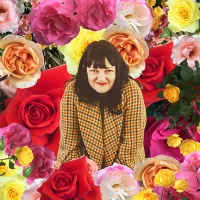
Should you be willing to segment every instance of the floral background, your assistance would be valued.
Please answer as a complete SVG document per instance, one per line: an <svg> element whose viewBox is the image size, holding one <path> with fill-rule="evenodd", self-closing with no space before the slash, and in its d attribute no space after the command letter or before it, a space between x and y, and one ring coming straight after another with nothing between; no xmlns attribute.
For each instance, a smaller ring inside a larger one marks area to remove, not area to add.
<svg viewBox="0 0 200 200"><path fill-rule="evenodd" d="M200 0L72 0L0 0L0 196L2 200L39 199L46 200L77 199L130 200L196 200L200 199L200 35ZM103 39L109 41L117 48L130 70L130 75L142 85L142 90L147 112L147 123L145 131L144 143L146 158L138 163L133 170L117 163L99 171L97 164L85 157L61 164L57 163L56 159L60 136L59 126L60 114L60 103L64 90L66 82L76 75L80 58L89 43Z"/></svg>

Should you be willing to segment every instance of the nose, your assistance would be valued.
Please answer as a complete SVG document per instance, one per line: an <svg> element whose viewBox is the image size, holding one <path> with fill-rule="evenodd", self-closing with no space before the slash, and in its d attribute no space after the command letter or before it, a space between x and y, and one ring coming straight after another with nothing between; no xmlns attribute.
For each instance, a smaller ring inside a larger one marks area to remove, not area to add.
<svg viewBox="0 0 200 200"><path fill-rule="evenodd" d="M98 77L98 81L102 82L106 80L106 77L104 72L102 70L100 73L99 71Z"/></svg>

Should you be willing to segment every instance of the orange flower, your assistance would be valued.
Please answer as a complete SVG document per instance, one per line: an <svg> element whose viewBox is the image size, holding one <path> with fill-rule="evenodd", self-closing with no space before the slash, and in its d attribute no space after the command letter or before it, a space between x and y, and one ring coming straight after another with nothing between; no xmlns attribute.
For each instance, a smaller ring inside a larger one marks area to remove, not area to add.
<svg viewBox="0 0 200 200"><path fill-rule="evenodd" d="M108 29L104 32L104 38L113 44L117 49L128 66L130 71L130 75L134 78L136 78L140 76L142 72L145 68L145 64L144 60L148 57L149 53L149 50L147 44L143 38L137 33L134 32L130 29L129 28L116 25Z"/></svg>
<svg viewBox="0 0 200 200"><path fill-rule="evenodd" d="M25 88L33 86L37 81L40 77L40 69L44 64L44 58L42 52L38 46L33 42L28 40L21 36L10 34L12 35L8 35L1 40L0 41L0 48L4 50L1 59L0 66L0 70L4 71L5 74L9 74L9 84L17 88Z"/></svg>
<svg viewBox="0 0 200 200"><path fill-rule="evenodd" d="M174 158L162 155L152 158L148 158L137 163L134 169L134 176L135 180L139 181L143 181L143 185L147 188L152 189L154 189L156 186L154 182L154 178L157 173L162 169L168 169L174 172L175 173L179 172L180 168L180 163L176 160Z"/></svg>

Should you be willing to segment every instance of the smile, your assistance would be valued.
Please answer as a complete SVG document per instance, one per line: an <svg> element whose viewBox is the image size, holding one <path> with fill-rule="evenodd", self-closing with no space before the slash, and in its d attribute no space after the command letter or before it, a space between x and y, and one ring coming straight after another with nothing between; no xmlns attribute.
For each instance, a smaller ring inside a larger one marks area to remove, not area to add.
<svg viewBox="0 0 200 200"><path fill-rule="evenodd" d="M95 83L101 86L103 86L107 84L108 83Z"/></svg>

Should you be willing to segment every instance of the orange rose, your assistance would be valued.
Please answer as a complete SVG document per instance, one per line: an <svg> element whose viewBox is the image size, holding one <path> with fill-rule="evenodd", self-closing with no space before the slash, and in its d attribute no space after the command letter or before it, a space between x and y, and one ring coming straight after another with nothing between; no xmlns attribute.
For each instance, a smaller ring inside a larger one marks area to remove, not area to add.
<svg viewBox="0 0 200 200"><path fill-rule="evenodd" d="M7 35L7 36L0 40L0 49L4 49L1 59L0 66L0 70L2 70L5 74L9 74L9 85L11 85L17 88L25 88L33 86L37 81L40 77L40 69L44 64L44 58L42 52L42 50L33 42L28 40L21 36L10 34L12 35Z"/></svg>
<svg viewBox="0 0 200 200"><path fill-rule="evenodd" d="M143 181L144 186L147 188L154 189L156 186L154 182L154 178L157 173L162 169L168 169L174 172L175 173L179 172L180 168L180 164L178 161L171 157L161 155L153 158L148 158L139 162L135 165L134 172L134 176L135 180L139 181Z"/></svg>
<svg viewBox="0 0 200 200"><path fill-rule="evenodd" d="M122 27L117 25L107 29L104 33L104 38L113 44L117 49L128 66L130 71L130 75L134 78L135 78L139 77L142 72L145 68L145 64L144 60L148 57L149 53L149 49L144 39L136 33L134 32L130 29L126 27Z"/></svg>

